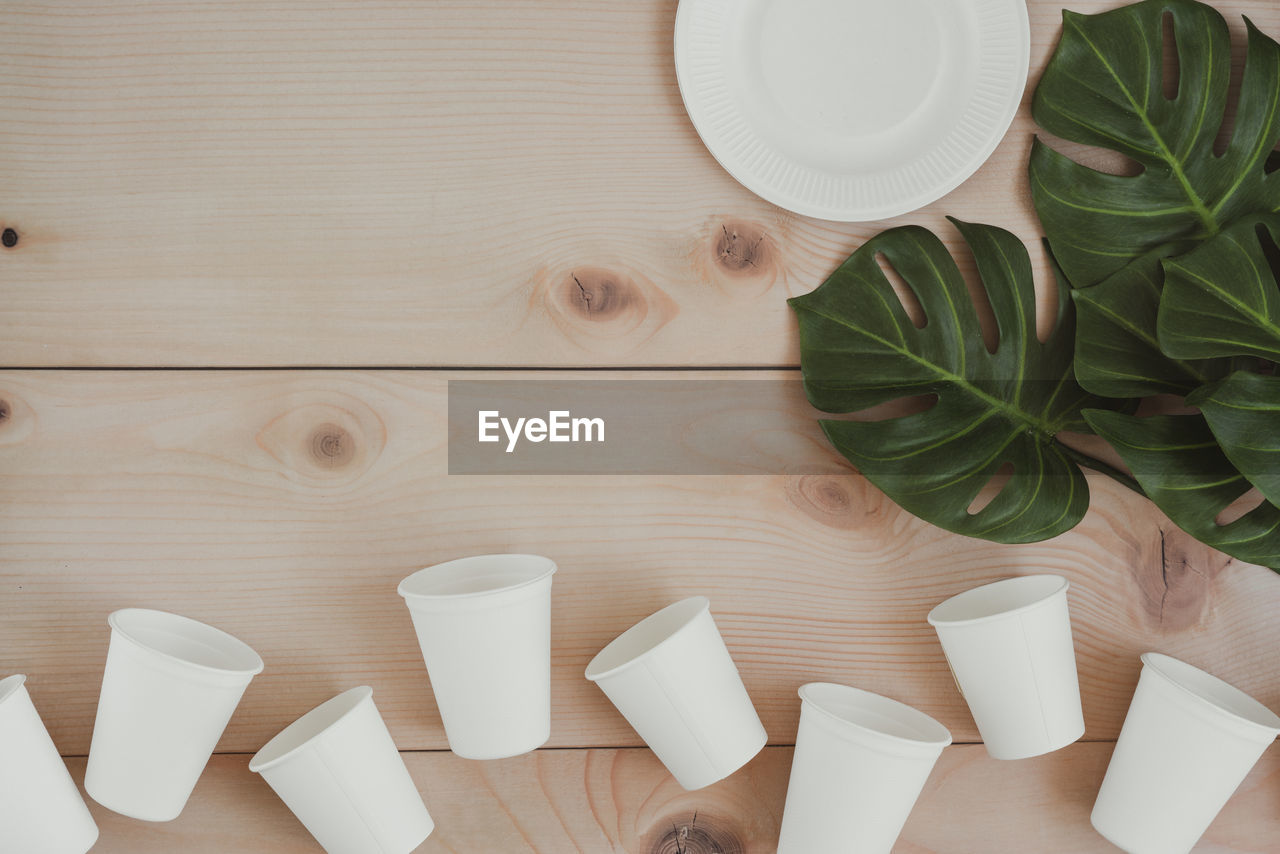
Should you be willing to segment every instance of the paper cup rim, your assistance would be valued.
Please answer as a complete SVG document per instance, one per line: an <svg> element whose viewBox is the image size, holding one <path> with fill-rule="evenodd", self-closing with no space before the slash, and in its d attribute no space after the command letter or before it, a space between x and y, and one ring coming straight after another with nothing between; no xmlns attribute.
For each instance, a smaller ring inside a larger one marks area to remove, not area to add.
<svg viewBox="0 0 1280 854"><path fill-rule="evenodd" d="M342 692L324 701L299 717L274 736L254 754L249 763L249 770L254 773L260 773L286 761L307 748L354 712L367 700L372 698L372 688L368 686L359 686ZM345 706L336 717L329 720L317 730L300 737L300 731L307 729L307 724L331 711L331 706ZM296 743L283 747L292 739L298 739ZM283 751L276 755L271 755L273 751Z"/></svg>
<svg viewBox="0 0 1280 854"><path fill-rule="evenodd" d="M852 686L827 682L812 682L801 686L798 691L803 704L839 725L842 730L869 734L875 738L898 747L915 748L945 748L954 740L949 730L933 717L914 707L892 698ZM901 735L876 726L843 712L831 701L838 700L859 702L865 711L874 711L873 706L896 713L900 722L920 733L919 737Z"/></svg>
<svg viewBox="0 0 1280 854"><path fill-rule="evenodd" d="M409 602L443 602L478 598L500 594L532 586L554 575L558 568L555 561L545 556L521 553L496 553L463 557L428 566L418 570L401 580L397 588L397 593ZM436 592L413 590L414 586L425 582L434 576L447 575L473 564L493 563L498 561L528 564L528 569L514 580L483 587L479 589L456 592L445 590Z"/></svg>
<svg viewBox="0 0 1280 854"><path fill-rule="evenodd" d="M141 608L126 608L112 612L107 620L114 633L139 648L165 659L198 671L220 675L231 674L253 676L263 671L264 663L260 655L246 643L223 630L188 617L160 610ZM144 616L158 624L152 627L171 632L183 631L186 638L210 648L226 658L230 666L219 666L196 661L144 640L136 634L138 626L129 626L131 621Z"/></svg>
<svg viewBox="0 0 1280 854"><path fill-rule="evenodd" d="M1140 657L1145 669L1160 677L1163 681L1194 699L1197 703L1259 732L1269 733L1273 739L1280 735L1280 716L1256 699L1222 679L1202 669L1163 653L1147 652ZM1187 684L1193 680L1197 685Z"/></svg>
<svg viewBox="0 0 1280 854"><path fill-rule="evenodd" d="M927 616L928 623L935 627L945 627L977 625L1001 620L1037 609L1051 602L1069 590L1071 582L1063 576L1055 574L1035 574L1005 578L963 591L948 598L934 607ZM1017 586L1031 586L1030 582L1040 584L1052 581L1053 587L1036 592L1030 598L1011 607L971 617L948 617L947 612L961 608L970 599L978 600L998 588Z"/></svg>
<svg viewBox="0 0 1280 854"><path fill-rule="evenodd" d="M1 706L18 694L20 689L24 686L27 680L27 676L23 674L14 674L0 680L0 706Z"/></svg>
<svg viewBox="0 0 1280 854"><path fill-rule="evenodd" d="M584 673L585 678L593 682L609 677L635 666L669 643L675 638L689 629L702 614L710 612L710 599L700 595L679 600L660 609L634 624L611 641L592 658ZM686 609L690 612L681 618L678 624L668 631L659 639L614 665L597 671L599 662L631 642L647 628L675 610Z"/></svg>

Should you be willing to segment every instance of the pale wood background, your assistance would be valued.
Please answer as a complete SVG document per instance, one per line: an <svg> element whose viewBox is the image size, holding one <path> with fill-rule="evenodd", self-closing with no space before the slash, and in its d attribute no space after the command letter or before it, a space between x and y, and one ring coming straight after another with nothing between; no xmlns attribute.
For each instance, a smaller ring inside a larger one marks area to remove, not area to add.
<svg viewBox="0 0 1280 854"><path fill-rule="evenodd" d="M623 852L709 854L769 854L774 851L792 749L770 746L736 775L699 792L685 793L647 749L544 750L501 763L475 763L444 753L405 753L407 764L431 808L438 829L420 849L425 854L534 851L573 854ZM896 854L1106 854L1117 850L1093 831L1087 819L1110 752L1110 744L1084 743L1014 766L988 759L981 745L957 746L944 752L896 846ZM247 755L215 756L181 818L140 831L136 823L90 803L104 838L128 838L130 854L171 854L176 851L305 853L319 849L258 776L247 771ZM1280 751L1273 751L1256 767L1196 849L1203 854L1238 854L1274 851L1276 808L1275 787L1280 775ZM83 758L69 760L77 780L83 779Z"/></svg>
<svg viewBox="0 0 1280 854"><path fill-rule="evenodd" d="M880 224L836 225L783 214L740 188L710 158L683 114L670 57L674 2L6 3L0 35L0 224L20 234L0 256L0 502L0 674L28 672L32 694L64 754L86 753L111 610L128 604L172 609L222 626L254 644L266 661L187 813L173 825L145 825L105 814L99 852L316 850L308 835L245 767L246 755L296 716L342 688L369 683L409 761L440 827L423 851L675 852L669 828L689 826L687 854L772 851L803 681L830 678L890 694L938 716L962 743L978 738L923 615L946 595L1010 573L1045 569L1069 576L1089 742L1044 759L996 764L975 744L949 749L897 850L904 852L1107 851L1086 817L1146 649L1160 649L1206 667L1280 708L1280 578L1205 550L1144 502L1102 478L1092 478L1093 508L1078 529L1047 543L1009 548L953 537L909 517L855 475L450 478L446 473L446 380L557 375L501 367L793 367L797 337L783 298L809 290ZM466 553L536 551L556 558L553 750L499 763L471 764L449 755L396 581L416 567ZM587 659L613 635L662 604L691 593L707 594L775 745L741 774L702 793L682 793L582 674ZM1024 107L1009 135L977 177L909 221L939 227L944 213L1011 227L1039 254L1023 171L1033 125ZM1268 853L1280 836L1280 750L1273 750L1197 850ZM792 400L771 399L800 459L831 459ZM1059 3L1032 2L1033 82L1058 35ZM1280 6L1257 0L1217 4L1241 33L1240 13L1280 35ZM130 366L256 370L101 370ZM661 370L644 376L726 376ZM732 376L796 376L762 370Z"/></svg>

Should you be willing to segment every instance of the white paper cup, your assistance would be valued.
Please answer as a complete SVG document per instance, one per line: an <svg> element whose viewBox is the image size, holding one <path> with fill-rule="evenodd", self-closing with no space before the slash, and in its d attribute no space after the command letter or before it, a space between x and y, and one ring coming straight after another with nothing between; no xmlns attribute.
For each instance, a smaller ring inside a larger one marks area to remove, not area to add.
<svg viewBox="0 0 1280 854"><path fill-rule="evenodd" d="M372 689L364 686L347 690L308 712L271 739L250 761L249 769L262 776L329 854L407 854L419 846L434 830L434 823L372 699Z"/></svg>
<svg viewBox="0 0 1280 854"><path fill-rule="evenodd" d="M936 606L927 617L936 630L958 686L971 711L988 753L995 759L1020 759L1044 754L1074 743L1085 731L1067 601L1068 580L1057 575L1036 575L1006 579L961 593Z"/></svg>
<svg viewBox="0 0 1280 854"><path fill-rule="evenodd" d="M700 596L679 601L642 620L606 646L588 665L585 678L596 683L686 790L700 789L729 775L752 759L766 745L766 734L710 612L708 599Z"/></svg>
<svg viewBox="0 0 1280 854"><path fill-rule="evenodd" d="M26 676L15 675L0 680L0 850L36 854L85 854L98 839L98 828L32 702L25 686Z"/></svg>
<svg viewBox="0 0 1280 854"><path fill-rule="evenodd" d="M828 683L809 683L800 688L801 715L777 854L889 854L942 750L952 742L950 732L933 718L898 701L851 687Z"/></svg>
<svg viewBox="0 0 1280 854"><path fill-rule="evenodd" d="M125 816L148 821L169 821L179 816L251 678L263 669L263 661L251 647L223 631L182 616L148 609L124 609L111 614L108 621L112 631L85 777L85 789L96 802Z"/></svg>
<svg viewBox="0 0 1280 854"><path fill-rule="evenodd" d="M1189 853L1253 766L1280 733L1280 717L1243 692L1204 671L1166 655L1147 653L1141 657L1144 667L1090 818L1093 825L1104 837L1129 854L1182 854Z"/></svg>
<svg viewBox="0 0 1280 854"><path fill-rule="evenodd" d="M552 577L557 567L551 559L532 555L506 554L463 558L420 570L404 579L397 589L408 605L451 750L466 759L493 759L513 756L532 751L547 741L550 735L550 612Z"/></svg>

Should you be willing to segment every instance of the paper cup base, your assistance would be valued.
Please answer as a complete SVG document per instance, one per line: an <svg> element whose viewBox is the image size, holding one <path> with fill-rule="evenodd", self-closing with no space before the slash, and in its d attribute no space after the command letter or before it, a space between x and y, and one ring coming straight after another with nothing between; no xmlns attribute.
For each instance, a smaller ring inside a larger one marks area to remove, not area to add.
<svg viewBox="0 0 1280 854"><path fill-rule="evenodd" d="M1123 833L1117 833L1106 827L1104 823L1096 813L1091 813L1090 822L1095 831L1115 847L1125 852L1133 852L1141 849L1137 848L1142 842L1138 839L1127 839Z"/></svg>
<svg viewBox="0 0 1280 854"><path fill-rule="evenodd" d="M1025 745L1020 749L1011 749L998 744L985 744L986 750L991 758L1002 761L1013 761L1032 758L1045 755L1066 747L1076 742L1084 736L1085 728L1082 722L1080 726L1058 736L1056 739L1049 740L1037 745Z"/></svg>
<svg viewBox="0 0 1280 854"><path fill-rule="evenodd" d="M550 738L549 726L546 731L532 739L515 742L504 743L500 742L488 744L484 750L474 750L466 745L456 746L450 741L450 751L461 758L473 761L490 761L517 757L534 751L545 745Z"/></svg>
<svg viewBox="0 0 1280 854"><path fill-rule="evenodd" d="M676 779L686 791L694 791L707 787L727 778L735 773L755 759L767 744L768 740L767 734L762 728L757 742L743 752L737 761L717 768L715 772L701 778L691 779L687 777Z"/></svg>
<svg viewBox="0 0 1280 854"><path fill-rule="evenodd" d="M175 820L181 815L182 808L175 812L152 812L140 809L134 804L126 800L113 799L109 792L103 791L86 777L85 784L85 791L92 800L109 810L130 819L152 823L165 823Z"/></svg>

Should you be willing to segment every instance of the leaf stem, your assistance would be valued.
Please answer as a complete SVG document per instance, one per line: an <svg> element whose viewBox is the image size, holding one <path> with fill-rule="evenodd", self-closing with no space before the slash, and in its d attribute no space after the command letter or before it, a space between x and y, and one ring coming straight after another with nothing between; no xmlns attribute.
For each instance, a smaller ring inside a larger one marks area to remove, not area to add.
<svg viewBox="0 0 1280 854"><path fill-rule="evenodd" d="M1104 474L1138 494L1147 497L1146 493L1135 478L1108 464L1073 448L1055 439L1055 443L1061 452L1079 465Z"/></svg>

